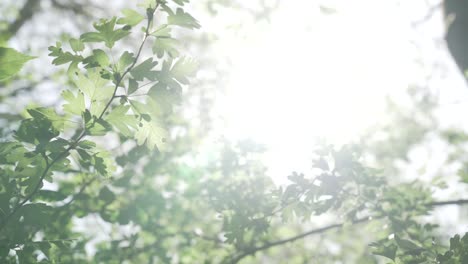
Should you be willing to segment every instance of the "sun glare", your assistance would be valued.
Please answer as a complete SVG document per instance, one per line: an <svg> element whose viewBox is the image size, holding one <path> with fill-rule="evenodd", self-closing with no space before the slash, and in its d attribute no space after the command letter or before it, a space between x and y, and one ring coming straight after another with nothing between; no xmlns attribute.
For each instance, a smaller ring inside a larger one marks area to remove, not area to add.
<svg viewBox="0 0 468 264"><path fill-rule="evenodd" d="M334 14L324 15L315 1L300 1L300 4L281 5L271 18L270 22L254 26L244 39L231 39L226 43L230 48L230 57L234 67L230 75L230 81L226 95L219 105L225 125L222 136L232 139L251 138L266 145L270 151L270 159L276 173L288 173L289 168L307 168L310 163L310 147L317 138L325 138L331 142L338 144L346 143L355 138L384 115L384 97L392 90L405 88L412 73L411 48L395 17L386 17L392 7L365 1L377 10L372 13L345 5ZM278 169L278 160L289 159L288 165Z"/></svg>

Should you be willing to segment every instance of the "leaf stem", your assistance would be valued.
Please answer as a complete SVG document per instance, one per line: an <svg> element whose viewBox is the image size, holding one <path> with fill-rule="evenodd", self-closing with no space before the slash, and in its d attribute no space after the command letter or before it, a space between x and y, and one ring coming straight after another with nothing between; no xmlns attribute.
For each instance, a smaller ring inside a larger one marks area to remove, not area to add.
<svg viewBox="0 0 468 264"><path fill-rule="evenodd" d="M255 247L241 252L237 255L233 256L226 261L232 264L237 263L244 258L250 255L254 255L255 253L269 249L274 247L292 242L312 235L324 233L325 232L334 229L342 228L346 223L345 222L341 223L333 224L319 228L310 230L306 232L285 239L269 242L267 242L261 246ZM468 204L468 199L462 199L458 200L442 201L426 203L425 206L428 207L437 207L451 205L464 205ZM384 214L379 216L369 216L353 220L351 223L353 225L370 221L373 220L385 218Z"/></svg>
<svg viewBox="0 0 468 264"><path fill-rule="evenodd" d="M84 129L75 141L66 149L56 157L49 163L48 159L49 158L45 157L46 161L46 167L39 178L38 182L31 193L25 197L23 201L22 201L16 206L12 210L5 218L0 224L0 231L3 229L20 208L33 198L39 190L41 186L44 179L49 171L55 163L69 155L69 153L72 149L76 148L77 144L85 137L87 133L87 129ZM94 120L90 127L93 127L97 120L101 119L113 101L116 97L116 93L123 79L133 68L136 64L141 54L144 45L149 35L149 29L153 19L152 20L153 15L158 8L160 3L158 0L157 3L151 14L148 18L147 26L145 32L144 37L133 62L118 79L115 86L114 91L112 96L101 113L98 118Z"/></svg>

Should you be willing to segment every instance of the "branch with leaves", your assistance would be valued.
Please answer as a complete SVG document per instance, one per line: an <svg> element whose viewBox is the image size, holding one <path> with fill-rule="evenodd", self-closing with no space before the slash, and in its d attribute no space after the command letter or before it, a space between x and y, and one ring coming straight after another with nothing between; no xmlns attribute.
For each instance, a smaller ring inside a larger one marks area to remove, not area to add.
<svg viewBox="0 0 468 264"><path fill-rule="evenodd" d="M294 242L298 240L303 239L310 236L315 235L321 234L331 230L336 229L342 228L346 225L354 225L384 218L386 216L374 216L370 217L365 217L353 220L349 224L349 222L338 223L315 229L310 230L300 234L284 239L265 243L264 245L248 249L244 252L241 252L232 257L228 258L226 263L237 263L246 257L251 255L253 256L258 252L267 250L271 248ZM432 202L425 205L425 206L430 208L451 205L459 205L459 206L468 204L468 199L463 199L461 200L446 201Z"/></svg>
<svg viewBox="0 0 468 264"><path fill-rule="evenodd" d="M78 162L84 173L93 174L95 178L85 183L79 191L64 205L69 205L79 196L83 195L84 190L100 176L108 177L112 175L115 166L112 155L86 138L106 136L113 131L122 136L124 140L134 140L140 145L146 144L148 148L162 150L169 140L164 122L165 117L177 103L182 91L182 85L188 84L196 69L196 64L193 60L183 57L178 57L179 52L175 53L175 41L171 36L171 28L178 26L191 29L200 27L195 19L178 7L175 12L166 1L156 0L143 3L144 14L132 9L123 10L123 17L118 18L104 19L94 24L95 31L82 34L79 39L70 38L69 45L72 51L64 51L60 42L48 49L55 65L69 64L68 77L78 90L69 89L62 92L62 96L65 101L62 114L51 108L32 108L27 110L29 118L23 120L14 135L16 141L0 142L0 173L8 176L3 179L2 186L7 189L7 193L2 193L0 199L8 202L1 204L0 225L0 237L1 245L18 245L22 241L32 238L37 231L36 227L18 237L14 234L18 228L26 231L30 222L35 226L39 223L33 218L49 218L54 207L34 201L45 181L53 182L55 173L70 173L73 166L68 158L72 152L78 155ZM3 48L1 55L0 78L5 79L16 73L29 58L11 49ZM123 52L117 62L113 61L115 44L131 35L131 30L145 20L146 24L143 28L143 37L135 55L127 51ZM145 81L154 82L153 86L146 90L146 96L137 100L128 98L131 94L145 86L139 83ZM145 44L151 37L154 53L158 55L156 60L152 55L140 63ZM167 14L167 23L155 22L154 18L156 10ZM87 43L103 44L107 50L97 48L91 49L86 47ZM66 139L61 136L75 130L71 139ZM159 103L165 101L164 110ZM158 69L154 69L157 64L162 66ZM2 253L0 259L7 257ZM121 100L116 104L116 97Z"/></svg>

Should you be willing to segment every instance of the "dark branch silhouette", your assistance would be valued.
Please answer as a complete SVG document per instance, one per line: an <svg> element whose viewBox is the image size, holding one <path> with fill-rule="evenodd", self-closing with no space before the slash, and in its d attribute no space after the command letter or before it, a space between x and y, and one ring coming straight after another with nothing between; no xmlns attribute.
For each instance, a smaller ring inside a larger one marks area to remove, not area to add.
<svg viewBox="0 0 468 264"><path fill-rule="evenodd" d="M292 242L312 235L319 234L323 233L330 230L342 228L346 223L338 223L319 228L310 230L306 232L284 239L271 242L268 242L261 246L248 249L233 257L227 263L237 263L244 258L250 255L254 255L255 253L269 249L274 247ZM433 202L425 204L428 207L437 207L451 205L463 205L468 204L468 199L459 199L461 200L445 201ZM366 222L373 220L380 219L384 218L386 216L369 216L354 220L350 223L353 225Z"/></svg>
<svg viewBox="0 0 468 264"><path fill-rule="evenodd" d="M445 38L447 43L447 46L451 54L462 74L466 77L465 73L468 69L468 1L464 0L444 0L443 4L445 24L446 24L446 34Z"/></svg>

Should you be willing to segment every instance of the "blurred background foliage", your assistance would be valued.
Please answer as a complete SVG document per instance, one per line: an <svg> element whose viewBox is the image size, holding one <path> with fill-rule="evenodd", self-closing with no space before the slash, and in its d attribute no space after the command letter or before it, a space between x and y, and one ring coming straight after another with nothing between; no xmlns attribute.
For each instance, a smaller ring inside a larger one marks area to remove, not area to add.
<svg viewBox="0 0 468 264"><path fill-rule="evenodd" d="M430 215L423 209L414 213L416 217L403 216L404 208L394 209L400 202L391 200L388 208L368 204L373 195L396 192L390 199L401 199L402 208L413 200L429 202L431 197L437 200L461 198L466 191L468 154L466 149L468 136L464 127L454 125L459 121L447 122L449 114L464 116L459 109L447 111L451 106L440 99L441 88L455 82L445 82L449 60L427 56L424 49L414 56L415 64L427 70L419 82L409 83L403 95L387 99L386 116L353 141L355 147L334 147L322 142L325 147L316 153L332 165L314 164L316 170L329 171L343 159L343 174L353 174L352 181L332 182L332 175L323 176L320 187L311 195L331 195L335 204L304 201L314 184L309 172L291 172L285 183L278 184L262 158L269 147L248 139L240 140L220 137L217 125L216 100L224 94L232 63L229 53L224 57L211 51L229 34L242 38L250 27L269 25L272 16L285 2L260 0L253 1L201 0L189 4L190 13L202 22L202 30L176 32L183 48L200 62L199 74L189 89L184 90L183 101L169 118L173 143L166 152L150 151L143 146L121 145L117 136L113 141L95 140L116 155L119 170L110 178L75 172L54 175L56 181L39 192L34 201L43 201L53 206L54 210L38 212L36 230L14 230L19 237L24 232L29 242L18 246L21 263L34 263L37 259L54 263L230 263L240 261L244 263L384 263L384 257L373 255L369 244L399 232L396 222L408 220L400 229L414 230L412 240L431 248L431 243L447 246L449 237L465 231L466 210L456 206L437 209ZM51 66L47 48L58 40L65 40L91 29L92 21L118 14L122 8L136 5L130 1L68 0L36 0L12 1L4 0L0 5L0 42L38 58L27 65L20 75L0 84L0 116L2 140L9 140L25 114L25 105L61 107L60 90L70 85L63 70ZM270 244L306 231L345 221L340 228L275 246ZM385 216L391 212L402 219L380 219L364 223L353 223L368 212L379 211ZM315 2L323 16L332 16L340 11L340 4ZM115 49L130 49L136 40L129 39ZM374 245L381 251L392 247L381 241ZM441 50L440 39L433 39L434 46ZM354 191L370 194L354 198ZM423 223L441 224L439 230ZM428 4L424 13L430 13L432 4ZM414 22L424 16L413 14ZM290 153L283 153L286 161Z"/></svg>

